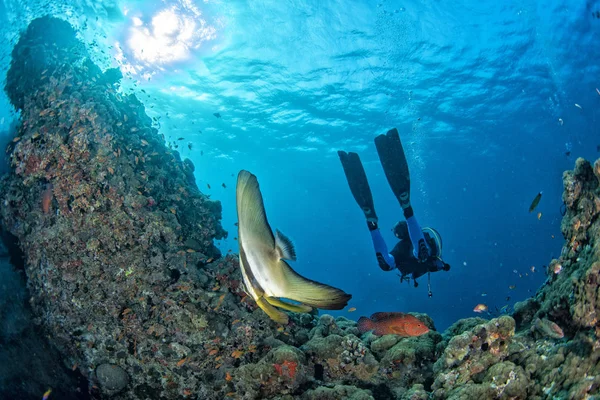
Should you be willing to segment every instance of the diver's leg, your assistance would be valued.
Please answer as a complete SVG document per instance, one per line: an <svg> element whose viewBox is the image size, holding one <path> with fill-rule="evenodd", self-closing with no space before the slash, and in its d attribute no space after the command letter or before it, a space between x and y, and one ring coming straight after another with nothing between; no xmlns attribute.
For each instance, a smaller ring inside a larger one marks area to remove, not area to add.
<svg viewBox="0 0 600 400"><path fill-rule="evenodd" d="M403 210L407 223L409 235L411 242L413 246L413 255L420 261L426 261L430 254L429 249L427 245L421 228L414 214L413 210L411 206Z"/></svg>
<svg viewBox="0 0 600 400"><path fill-rule="evenodd" d="M386 244L379 229L378 228L376 223L368 222L368 225L379 265L382 270L386 271L390 271L396 268L395 261L393 256L389 254Z"/></svg>

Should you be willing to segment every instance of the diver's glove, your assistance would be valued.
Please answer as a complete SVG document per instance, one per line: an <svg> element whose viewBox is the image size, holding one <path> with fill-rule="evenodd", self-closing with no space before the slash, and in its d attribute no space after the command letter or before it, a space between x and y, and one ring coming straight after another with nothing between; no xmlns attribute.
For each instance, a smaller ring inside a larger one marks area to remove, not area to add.
<svg viewBox="0 0 600 400"><path fill-rule="evenodd" d="M450 265L446 263L444 263L444 265L442 269L445 271L449 271L450 269Z"/></svg>

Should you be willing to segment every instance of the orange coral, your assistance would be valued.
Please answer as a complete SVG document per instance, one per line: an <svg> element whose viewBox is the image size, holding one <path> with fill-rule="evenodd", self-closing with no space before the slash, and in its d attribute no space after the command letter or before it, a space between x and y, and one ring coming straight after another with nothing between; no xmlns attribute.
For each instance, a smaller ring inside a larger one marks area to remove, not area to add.
<svg viewBox="0 0 600 400"><path fill-rule="evenodd" d="M295 362L286 360L281 364L274 364L274 367L278 374L278 375L282 376L287 375L288 377L293 379L295 377L297 370L297 362Z"/></svg>

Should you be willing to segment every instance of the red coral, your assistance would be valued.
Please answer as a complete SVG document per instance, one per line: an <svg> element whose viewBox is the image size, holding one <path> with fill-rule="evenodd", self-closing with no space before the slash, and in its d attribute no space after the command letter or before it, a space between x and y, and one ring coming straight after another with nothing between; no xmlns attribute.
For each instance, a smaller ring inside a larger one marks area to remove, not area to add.
<svg viewBox="0 0 600 400"><path fill-rule="evenodd" d="M288 377L293 379L295 377L297 370L297 362L295 362L286 360L281 364L273 364L274 367L277 372L278 375L282 376L287 375Z"/></svg>

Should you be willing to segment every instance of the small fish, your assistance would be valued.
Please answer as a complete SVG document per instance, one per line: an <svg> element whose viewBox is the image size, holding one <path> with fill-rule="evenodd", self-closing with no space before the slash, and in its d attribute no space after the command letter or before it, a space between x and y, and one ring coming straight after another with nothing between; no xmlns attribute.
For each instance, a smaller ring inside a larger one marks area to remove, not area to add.
<svg viewBox="0 0 600 400"><path fill-rule="evenodd" d="M536 318L532 324L531 331L536 331L547 337L555 339L560 339L564 337L564 333L562 329L554 322L547 319L542 319Z"/></svg>
<svg viewBox="0 0 600 400"><path fill-rule="evenodd" d="M42 400L48 400L49 397L52 391L52 389L48 389L43 395Z"/></svg>
<svg viewBox="0 0 600 400"><path fill-rule="evenodd" d="M510 290L514 290L516 287L516 285L510 285L509 288Z"/></svg>
<svg viewBox="0 0 600 400"><path fill-rule="evenodd" d="M184 140L186 138L182 137L177 138L178 141Z"/></svg>
<svg viewBox="0 0 600 400"><path fill-rule="evenodd" d="M211 188L210 184L207 184L207 188L210 189L211 189Z"/></svg>
<svg viewBox="0 0 600 400"><path fill-rule="evenodd" d="M477 304L473 310L473 311L477 313L482 313L488 310L488 309L487 305L483 304Z"/></svg>
<svg viewBox="0 0 600 400"><path fill-rule="evenodd" d="M356 308L354 307L352 307L347 310L348 312L352 312L356 311Z"/></svg>
<svg viewBox="0 0 600 400"><path fill-rule="evenodd" d="M213 113L214 116L219 119L220 117L221 119L221 114L217 112L218 113Z"/></svg>
<svg viewBox="0 0 600 400"><path fill-rule="evenodd" d="M575 106L576 107L582 110L582 106L576 103L574 104Z"/></svg>
<svg viewBox="0 0 600 400"><path fill-rule="evenodd" d="M600 95L600 91L597 87L596 89L596 93L597 91L598 95Z"/></svg>
<svg viewBox="0 0 600 400"><path fill-rule="evenodd" d="M233 358L237 359L241 357L244 353L243 351L239 350L234 350L231 355Z"/></svg>
<svg viewBox="0 0 600 400"><path fill-rule="evenodd" d="M379 312L372 314L370 318L362 317L358 319L357 327L360 333L364 333L372 330L374 334L380 336L388 334L395 334L404 337L411 337L420 336L429 332L429 328L419 319L409 314L397 312Z"/></svg>
<svg viewBox="0 0 600 400"><path fill-rule="evenodd" d="M560 263L556 263L553 268L554 275L555 274L560 274L562 270L562 265Z"/></svg>
<svg viewBox="0 0 600 400"><path fill-rule="evenodd" d="M486 297L487 295L487 293L483 292L485 293L481 293L482 298L483 297Z"/></svg>
<svg viewBox="0 0 600 400"><path fill-rule="evenodd" d="M597 152L600 152L600 145L597 145L596 150L597 148Z"/></svg>
<svg viewBox="0 0 600 400"><path fill-rule="evenodd" d="M535 270L535 266L531 266L530 270L531 270L532 273L534 273L536 269Z"/></svg>
<svg viewBox="0 0 600 400"><path fill-rule="evenodd" d="M188 145L188 149L191 150L192 150L192 146L193 146L192 142L189 142Z"/></svg>
<svg viewBox="0 0 600 400"><path fill-rule="evenodd" d="M176 367L181 367L187 360L187 358L185 358L181 359L180 361L178 361L176 365L178 366Z"/></svg>
<svg viewBox="0 0 600 400"><path fill-rule="evenodd" d="M563 126L564 122L562 118L559 118L558 121L561 126Z"/></svg>
<svg viewBox="0 0 600 400"><path fill-rule="evenodd" d="M539 212L537 216L537 219L540 220L541 220L542 214L542 212Z"/></svg>
<svg viewBox="0 0 600 400"><path fill-rule="evenodd" d="M505 301L509 302L507 301L510 301L511 297L509 296L507 296L505 300Z"/></svg>
<svg viewBox="0 0 600 400"><path fill-rule="evenodd" d="M225 188L226 188L226 184L224 183L222 183L222 187Z"/></svg>
<svg viewBox="0 0 600 400"><path fill-rule="evenodd" d="M43 214L47 214L51 211L51 207L53 198L53 188L52 184L47 184L45 189L43 193L42 194L42 211L45 213Z"/></svg>
<svg viewBox="0 0 600 400"><path fill-rule="evenodd" d="M571 151L566 151L565 154L566 157L569 157L571 155Z"/></svg>
<svg viewBox="0 0 600 400"><path fill-rule="evenodd" d="M533 212L538 205L541 199L543 193L541 190L535 197L532 202L529 208L529 213Z"/></svg>

